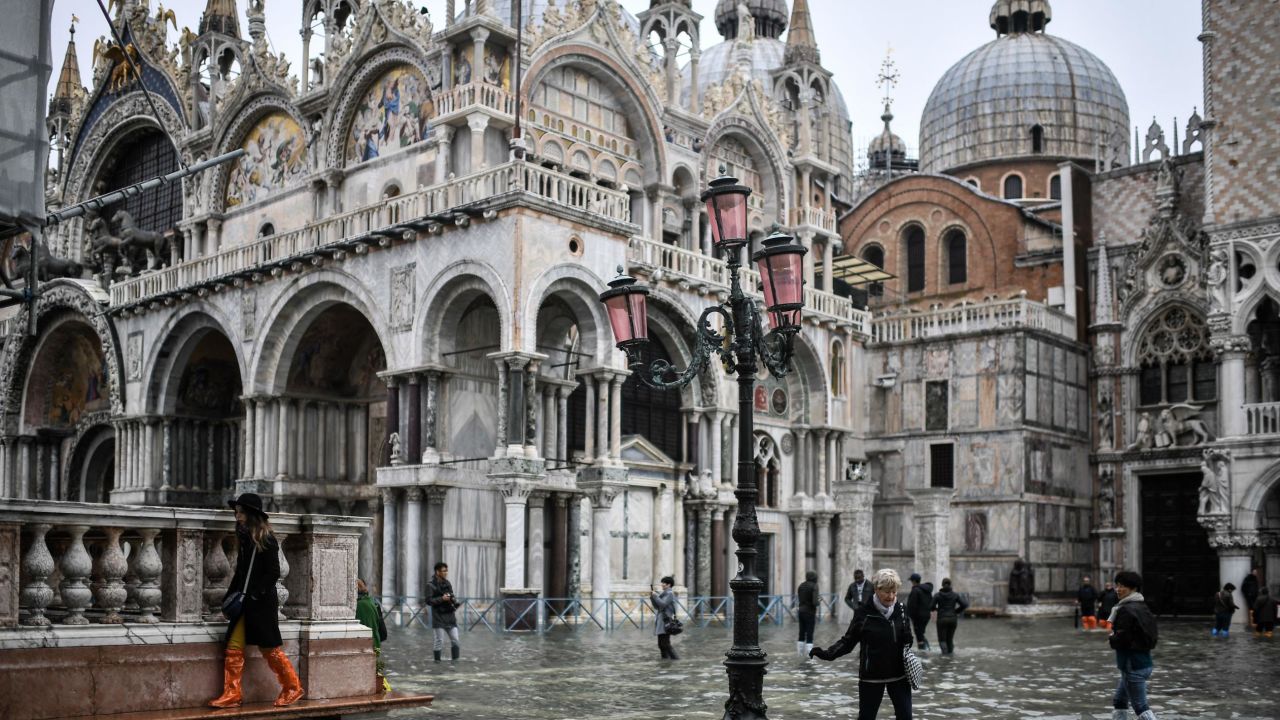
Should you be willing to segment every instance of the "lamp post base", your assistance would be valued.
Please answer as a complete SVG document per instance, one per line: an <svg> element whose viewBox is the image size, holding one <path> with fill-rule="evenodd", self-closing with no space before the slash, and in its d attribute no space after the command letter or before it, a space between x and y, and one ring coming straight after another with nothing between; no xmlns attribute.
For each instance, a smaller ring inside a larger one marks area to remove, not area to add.
<svg viewBox="0 0 1280 720"><path fill-rule="evenodd" d="M730 687L730 696L725 705L724 720L767 720L767 707L763 700L763 677L766 673L767 662L762 651L744 651L731 650L727 655L726 664Z"/></svg>

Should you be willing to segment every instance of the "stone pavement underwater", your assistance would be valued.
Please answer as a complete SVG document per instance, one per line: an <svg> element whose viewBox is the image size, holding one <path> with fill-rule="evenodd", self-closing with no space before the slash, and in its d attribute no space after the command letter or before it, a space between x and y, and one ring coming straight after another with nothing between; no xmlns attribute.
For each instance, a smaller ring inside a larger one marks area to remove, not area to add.
<svg viewBox="0 0 1280 720"><path fill-rule="evenodd" d="M728 684L721 661L731 642L727 628L691 628L675 640L680 661L660 661L652 630L561 630L545 635L517 634L499 635L483 629L462 633L463 655L457 664L432 662L430 630L392 627L384 652L394 689L436 693L435 707L385 712L370 719L553 720L720 718ZM1111 720L1110 698L1117 675L1104 631L1074 631L1068 618L1031 620L967 619L959 624L956 656L924 655L927 685L914 695L915 718L1037 718L1043 720ZM1224 641L1209 637L1210 620L1163 622L1150 691L1152 706L1161 720L1271 720L1280 716L1280 638L1266 641L1241 632ZM795 651L795 625L761 627L761 643L771 659L764 685L771 720L857 718L856 652L833 663L798 660ZM815 638L820 646L832 643L845 628L830 621L819 623ZM893 718L887 697L879 717Z"/></svg>

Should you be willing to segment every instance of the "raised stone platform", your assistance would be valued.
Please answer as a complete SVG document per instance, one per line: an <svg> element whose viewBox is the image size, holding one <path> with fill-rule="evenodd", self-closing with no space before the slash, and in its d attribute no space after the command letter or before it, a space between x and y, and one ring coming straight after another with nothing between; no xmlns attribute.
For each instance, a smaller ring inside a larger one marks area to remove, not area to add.
<svg viewBox="0 0 1280 720"><path fill-rule="evenodd" d="M137 712L108 715L91 715L74 717L66 720L204 720L211 717L222 718L254 718L276 720L299 720L309 718L341 718L404 707L417 706L429 706L434 699L434 695L394 692L365 696L336 699L314 700L305 699L289 707L277 708L270 702L250 703L234 709L213 710L207 707L182 708L178 710Z"/></svg>
<svg viewBox="0 0 1280 720"><path fill-rule="evenodd" d="M1010 617L1017 618L1072 617L1076 611L1075 603L1068 601L1037 601L1028 605L1020 605L1010 604L1005 609L1005 614Z"/></svg>

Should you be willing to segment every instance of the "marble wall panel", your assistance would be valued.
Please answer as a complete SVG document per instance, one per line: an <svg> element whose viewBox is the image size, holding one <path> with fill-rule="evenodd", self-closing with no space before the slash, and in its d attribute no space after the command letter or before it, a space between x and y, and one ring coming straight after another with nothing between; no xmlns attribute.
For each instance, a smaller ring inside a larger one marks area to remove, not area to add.
<svg viewBox="0 0 1280 720"><path fill-rule="evenodd" d="M998 423L1002 426L1015 425L1023 422L1024 412L1024 386L1021 375L1016 374L1001 374L997 380ZM1030 385L1031 378L1027 377L1026 397L1032 396ZM1031 419L1028 411L1026 419Z"/></svg>
<svg viewBox="0 0 1280 720"><path fill-rule="evenodd" d="M504 564L503 547L500 541L455 540L446 538L443 542L444 561L449 565L449 578L459 597L476 598L489 598L496 597L501 580Z"/></svg>
<svg viewBox="0 0 1280 720"><path fill-rule="evenodd" d="M446 496L443 511L443 530L445 539L469 539L495 541L501 541L505 520L505 513L501 495L497 492L491 490L459 487L450 489Z"/></svg>
<svg viewBox="0 0 1280 720"><path fill-rule="evenodd" d="M1041 418L1041 411L1040 394L1039 390L1041 382L1039 377L1034 375L1028 375L1026 378L1026 400L1027 398L1025 418L1029 422L1039 422ZM1004 413L1002 413L1002 420L1003 422ZM1003 381L1006 376L1002 376Z"/></svg>
<svg viewBox="0 0 1280 720"><path fill-rule="evenodd" d="M999 341L994 338L985 338L977 342L974 371L980 373L994 372L998 370L1000 353L999 350Z"/></svg>
<svg viewBox="0 0 1280 720"><path fill-rule="evenodd" d="M658 580L650 578L652 570L653 546L656 541L653 529L653 492L647 488L627 490L613 503L610 512L610 545L612 578L624 582L654 583Z"/></svg>
<svg viewBox="0 0 1280 720"><path fill-rule="evenodd" d="M997 376L990 373L977 376L978 427L986 429L996 426L997 408Z"/></svg>
<svg viewBox="0 0 1280 720"><path fill-rule="evenodd" d="M976 377L970 375L963 377L958 377L952 381L952 403L951 426L955 429L972 429L978 424L978 385Z"/></svg>
<svg viewBox="0 0 1280 720"><path fill-rule="evenodd" d="M907 430L921 430L924 426L924 382L900 383L902 387L902 429Z"/></svg>
<svg viewBox="0 0 1280 720"><path fill-rule="evenodd" d="M965 376L975 374L977 365L978 343L972 340L965 340L956 343L954 347L953 358L950 368L950 375L955 376Z"/></svg>
<svg viewBox="0 0 1280 720"><path fill-rule="evenodd" d="M1053 422L1053 426L1059 429L1066 429L1067 425L1066 398L1066 387L1062 382L1055 380L1052 384ZM1062 377L1062 374L1055 374L1055 377Z"/></svg>
<svg viewBox="0 0 1280 720"><path fill-rule="evenodd" d="M496 441L497 395L497 381L483 378L453 376L449 379L447 397L448 440L447 451L459 458L485 458L493 455Z"/></svg>
<svg viewBox="0 0 1280 720"><path fill-rule="evenodd" d="M933 378L950 377L953 371L952 364L953 352L950 346L930 346L925 352L924 356L926 377Z"/></svg>
<svg viewBox="0 0 1280 720"><path fill-rule="evenodd" d="M1000 372L1018 372L1023 370L1034 371L1030 366L1033 361L1031 357L1034 341L1030 339L1025 339L1017 335L1011 334L1003 337L1000 341Z"/></svg>
<svg viewBox="0 0 1280 720"><path fill-rule="evenodd" d="M1054 412L1053 399L1054 401L1053 388L1054 384L1050 379L1042 377L1037 385L1038 421L1045 424L1052 424L1054 419Z"/></svg>

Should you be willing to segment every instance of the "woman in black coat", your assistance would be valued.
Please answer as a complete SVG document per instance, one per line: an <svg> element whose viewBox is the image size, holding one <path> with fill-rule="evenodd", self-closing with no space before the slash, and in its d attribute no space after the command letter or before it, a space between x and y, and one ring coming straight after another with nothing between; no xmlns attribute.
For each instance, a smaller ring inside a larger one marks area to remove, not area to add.
<svg viewBox="0 0 1280 720"><path fill-rule="evenodd" d="M814 647L810 656L830 661L849 653L860 643L859 676L859 720L875 720L886 689L894 708L896 720L909 720L912 716L912 693L904 658L904 651L913 645L911 626L902 604L896 600L901 581L895 570L882 569L873 576L872 582L875 592L870 600L855 610L855 615L845 635L828 649Z"/></svg>
<svg viewBox="0 0 1280 720"><path fill-rule="evenodd" d="M940 592L934 595L931 609L937 613L937 632L942 654L954 654L954 635L960 618L968 606L967 602L957 593L953 591L950 578L943 578Z"/></svg>
<svg viewBox="0 0 1280 720"><path fill-rule="evenodd" d="M235 510L237 539L239 547L235 572L224 598L224 602L235 593L244 593L240 613L235 617L229 617L224 665L224 691L220 697L210 702L209 706L222 708L239 706L242 701L241 681L245 665L244 649L246 645L256 645L282 686L274 705L279 706L291 705L301 699L304 693L297 675L281 647L283 643L279 629L276 584L280 576L279 557L279 544L272 531L259 495L246 493L228 504Z"/></svg>

